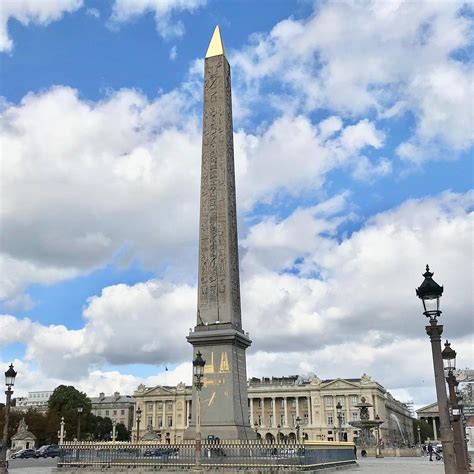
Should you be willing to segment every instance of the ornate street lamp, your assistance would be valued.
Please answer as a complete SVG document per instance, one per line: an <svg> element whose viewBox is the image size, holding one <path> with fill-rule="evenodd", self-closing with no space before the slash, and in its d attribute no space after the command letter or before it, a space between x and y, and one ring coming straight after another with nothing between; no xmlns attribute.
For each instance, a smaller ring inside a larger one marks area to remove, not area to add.
<svg viewBox="0 0 474 474"><path fill-rule="evenodd" d="M441 351L441 337L443 330L443 326L438 324L438 319L441 315L440 306L440 301L443 291L443 287L437 284L432 278L433 274L427 264L423 283L416 290L416 294L422 301L424 310L423 314L429 318L429 325L425 327L426 331L430 338L431 343L438 407L440 422L440 429L442 441L445 470L445 474L457 474L454 447L454 439L450 424L448 404L443 369L443 363Z"/></svg>
<svg viewBox="0 0 474 474"><path fill-rule="evenodd" d="M77 430L77 441L80 441L81 425L81 418L83 411L83 407L78 407L77 410L78 415Z"/></svg>
<svg viewBox="0 0 474 474"><path fill-rule="evenodd" d="M196 389L196 432L195 455L195 464L197 469L199 469L201 462L201 427L200 404L200 393L203 386L203 382L202 381L204 373L204 368L206 361L202 358L202 354L198 350L196 357L193 361L193 369L194 385Z"/></svg>
<svg viewBox="0 0 474 474"><path fill-rule="evenodd" d="M140 427L141 415L142 411L140 407L138 407L136 411L136 419L137 429L136 440L138 443L139 439L140 431Z"/></svg>
<svg viewBox="0 0 474 474"><path fill-rule="evenodd" d="M421 430L420 426L417 427L418 439L418 443L421 449Z"/></svg>
<svg viewBox="0 0 474 474"><path fill-rule="evenodd" d="M443 349L442 355L446 380L449 390L449 400L451 415L451 423L453 428L454 448L458 469L463 469L463 472L469 472L469 468L468 453L465 438L462 417L462 411L460 407L456 390L459 383L456 379L454 373L456 369L456 351L452 349L450 344L446 339L444 351Z"/></svg>
<svg viewBox="0 0 474 474"><path fill-rule="evenodd" d="M7 388L5 392L6 396L6 401L4 413L4 426L3 433L2 444L0 452L0 473L7 473L7 468L6 453L7 449L9 420L10 411L11 399L13 392L12 387L14 386L15 378L17 374L13 367L13 364L10 364L9 369L5 373L5 384Z"/></svg>
<svg viewBox="0 0 474 474"><path fill-rule="evenodd" d="M338 401L336 406L338 425L338 439L340 443L342 440L342 408L343 408L340 402L341 401Z"/></svg>

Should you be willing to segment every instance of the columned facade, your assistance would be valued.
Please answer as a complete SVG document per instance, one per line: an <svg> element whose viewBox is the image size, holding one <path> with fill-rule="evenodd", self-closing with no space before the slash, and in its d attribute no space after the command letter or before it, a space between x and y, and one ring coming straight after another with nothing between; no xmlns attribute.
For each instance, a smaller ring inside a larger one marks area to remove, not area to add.
<svg viewBox="0 0 474 474"><path fill-rule="evenodd" d="M248 383L248 413L251 428L257 433L257 437L270 441L277 439L297 439L296 418L300 418L300 439L335 441L338 423L336 406L339 401L342 406L342 421L343 437L352 442L357 436L357 431L347 423L358 418L359 412L355 406L363 396L373 404L369 414L372 419L378 414L385 423L381 425L381 436L386 446L396 446L411 445L413 441L413 431L409 408L404 404L394 399L381 385L365 375L358 379L341 379L321 380L316 377L305 379L301 377L291 377L250 379ZM153 427L160 435L163 442L179 442L183 440L183 434L189 423L189 415L192 411L192 394L191 387L181 384L177 387L161 387L147 388L143 387L135 392L136 408L140 406L142 410L141 434L147 430L147 416L153 417L153 405L156 413ZM160 425L160 419L165 420L165 425ZM137 429L134 423L134 434ZM172 415L170 420L169 409Z"/></svg>

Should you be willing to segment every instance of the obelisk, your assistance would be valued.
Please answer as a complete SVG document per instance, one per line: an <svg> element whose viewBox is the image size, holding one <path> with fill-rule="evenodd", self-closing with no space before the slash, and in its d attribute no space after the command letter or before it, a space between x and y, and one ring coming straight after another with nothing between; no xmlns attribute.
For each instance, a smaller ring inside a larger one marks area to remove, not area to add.
<svg viewBox="0 0 474 474"><path fill-rule="evenodd" d="M197 324L186 339L193 345L194 357L199 350L205 360L203 387L200 393L201 431L204 439L209 435L217 436L222 440L249 439L255 438L255 434L249 425L245 350L252 343L242 329L241 315L234 162L230 67L226 57L219 27L217 26L210 42L205 59L203 125L201 182ZM193 385L193 407L191 424L184 437L190 439L194 438L195 424L196 390Z"/></svg>

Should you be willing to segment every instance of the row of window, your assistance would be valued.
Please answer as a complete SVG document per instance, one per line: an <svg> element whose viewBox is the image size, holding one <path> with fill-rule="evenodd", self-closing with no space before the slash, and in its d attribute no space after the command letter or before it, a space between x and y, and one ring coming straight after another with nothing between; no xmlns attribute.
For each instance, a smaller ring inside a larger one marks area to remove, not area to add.
<svg viewBox="0 0 474 474"><path fill-rule="evenodd" d="M168 409L172 409L173 407L173 401L166 401L166 408ZM152 410L153 408L153 403L155 402L146 402L147 410ZM158 409L163 409L163 401L158 401L157 404Z"/></svg>
<svg viewBox="0 0 474 474"><path fill-rule="evenodd" d="M116 416L118 415L118 410L97 410L97 415L100 416L104 416L106 417L111 415ZM125 414L125 410L120 410L120 415L124 416ZM105 411L105 415L104 413Z"/></svg>
<svg viewBox="0 0 474 474"><path fill-rule="evenodd" d="M253 401L253 406L256 407L261 408L262 406L262 400L258 398L254 398ZM296 407L296 399L290 399L292 400L288 401L288 406L295 407ZM283 397L280 401L280 407L284 409L285 403ZM273 408L274 401L275 400L271 399L269 400L270 404L270 408ZM249 407L250 405L250 400L249 398Z"/></svg>
<svg viewBox="0 0 474 474"><path fill-rule="evenodd" d="M325 406L333 406L334 402L334 396L324 396L324 402ZM350 398L351 405L355 405L359 403L359 399L358 395L351 395ZM262 399L258 398L253 398L253 405L260 408L262 405ZM336 396L336 404L339 403L344 406L345 404L345 396ZM296 398L292 398L287 404L292 407L296 407ZM281 408L284 408L285 402L283 398L280 398L280 404ZM271 409L273 407L274 399L270 399L269 401ZM250 399L249 401L249 407L250 405Z"/></svg>
<svg viewBox="0 0 474 474"><path fill-rule="evenodd" d="M158 415L157 420L157 424L156 428L161 428L166 427L171 428L173 425L173 416L170 415L166 417L166 420L167 424L163 426L163 417ZM152 416L148 416L147 421L147 426L153 426L153 418Z"/></svg>
<svg viewBox="0 0 474 474"><path fill-rule="evenodd" d="M334 424L335 423L335 419L333 413L327 413L326 416L327 425L330 426ZM352 412L351 413L351 421L357 421L359 418L359 413L356 411ZM341 412L341 423L344 425L346 422L346 416L345 412ZM336 417L336 421L338 421L337 419Z"/></svg>
<svg viewBox="0 0 474 474"><path fill-rule="evenodd" d="M302 424L304 425L308 425L309 423L309 418L308 414L304 414L302 420ZM262 426L264 419L262 415L258 415L256 418L257 424L260 426ZM279 425L284 427L285 423L285 415L280 415L279 420ZM268 426L271 427L275 426L274 423L274 419L273 415L269 415L270 416L268 418L269 422ZM296 426L296 415L292 415L292 425L290 426Z"/></svg>
<svg viewBox="0 0 474 474"><path fill-rule="evenodd" d="M334 402L334 397L332 396L324 396L324 402L325 406L332 406ZM351 394L350 399L352 405L355 405L359 403L359 399L358 395L352 395ZM336 398L336 404L340 403L343 407L345 403L345 397L343 396L339 396L337 397Z"/></svg>

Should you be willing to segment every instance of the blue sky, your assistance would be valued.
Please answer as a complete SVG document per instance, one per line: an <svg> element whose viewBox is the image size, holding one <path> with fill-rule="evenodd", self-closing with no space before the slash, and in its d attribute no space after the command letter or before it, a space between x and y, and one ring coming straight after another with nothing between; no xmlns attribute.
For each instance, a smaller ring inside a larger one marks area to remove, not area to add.
<svg viewBox="0 0 474 474"><path fill-rule="evenodd" d="M132 391L139 384L189 382L191 352L184 337L195 318L203 54L216 24L220 24L229 62L232 68L236 170L244 326L254 340L248 356L249 376L317 373L321 378L357 377L366 371L400 398L422 404L432 401L435 389L425 373L430 360L419 303L413 295L427 261L446 288L446 332L459 354L461 365L472 367L472 322L473 102L469 39L472 32L472 10L461 2L384 3L380 2L238 1L189 0L163 3L156 0L49 0L27 9L21 2L3 1L0 26L2 198L0 262L0 363L14 360L20 371L18 390L47 389L67 381L89 391ZM401 344L420 356L417 364L408 363ZM356 354L348 362L334 356L342 353Z"/></svg>

